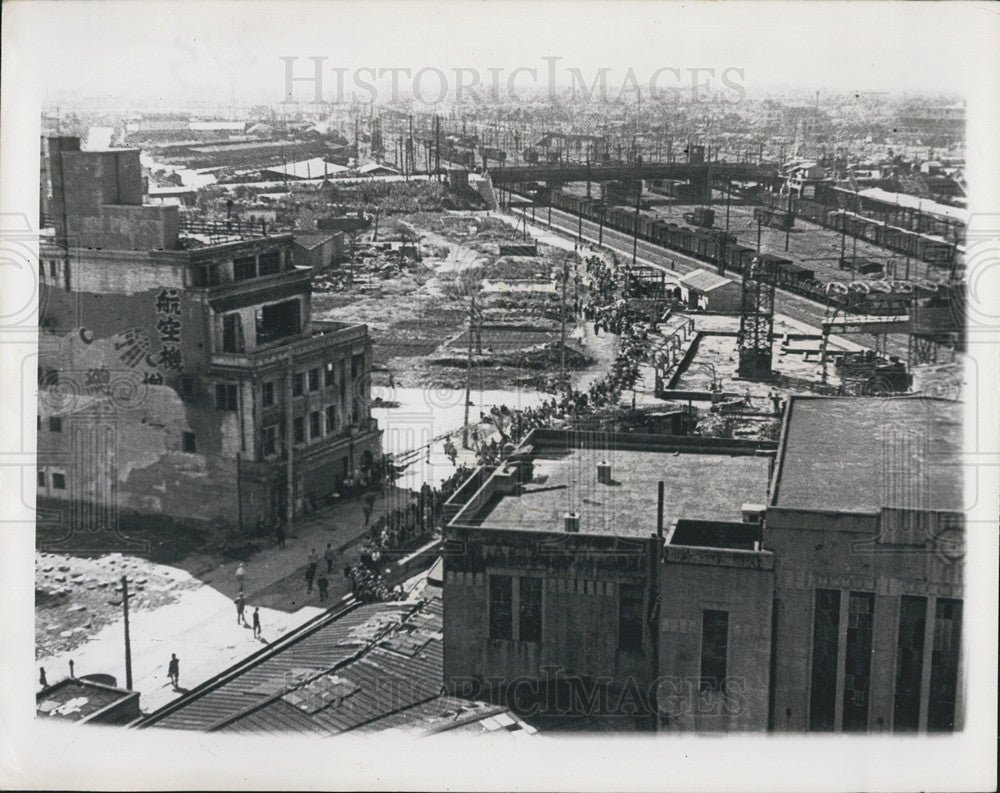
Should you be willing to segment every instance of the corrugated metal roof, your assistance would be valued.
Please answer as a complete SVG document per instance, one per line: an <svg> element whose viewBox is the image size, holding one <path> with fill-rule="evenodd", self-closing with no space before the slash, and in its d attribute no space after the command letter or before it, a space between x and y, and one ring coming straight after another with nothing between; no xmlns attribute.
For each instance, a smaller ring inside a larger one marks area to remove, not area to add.
<svg viewBox="0 0 1000 793"><path fill-rule="evenodd" d="M192 730L243 733L286 732L329 736L360 728L368 730L399 729L411 733L426 734L454 729L488 731L479 722L495 717L518 726L510 729L530 731L503 707L449 697L443 694L443 607L439 588L427 587L427 597L419 603L384 603L361 606L343 615L303 628L241 670L239 665L219 676L219 682L151 715L143 725Z"/></svg>

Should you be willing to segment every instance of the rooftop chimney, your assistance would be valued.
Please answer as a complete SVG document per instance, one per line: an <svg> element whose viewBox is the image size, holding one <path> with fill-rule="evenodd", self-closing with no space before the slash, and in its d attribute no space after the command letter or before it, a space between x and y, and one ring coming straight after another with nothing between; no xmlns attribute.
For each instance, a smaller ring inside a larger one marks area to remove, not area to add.
<svg viewBox="0 0 1000 793"><path fill-rule="evenodd" d="M564 530L568 533L578 533L579 531L580 521L579 514L575 512L567 512L564 516Z"/></svg>
<svg viewBox="0 0 1000 793"><path fill-rule="evenodd" d="M603 460L597 464L597 475L598 483L607 485L611 484L611 465L609 461Z"/></svg>

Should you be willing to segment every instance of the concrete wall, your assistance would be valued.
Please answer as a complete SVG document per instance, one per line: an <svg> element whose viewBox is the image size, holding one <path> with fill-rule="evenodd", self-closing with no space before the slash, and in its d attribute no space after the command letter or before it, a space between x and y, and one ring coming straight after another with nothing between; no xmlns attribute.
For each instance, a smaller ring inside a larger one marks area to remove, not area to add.
<svg viewBox="0 0 1000 793"><path fill-rule="evenodd" d="M763 546L774 553L777 615L775 644L778 649L775 666L773 724L776 730L808 731L815 592L818 588L841 590L840 648L838 658L836 729L841 729L844 647L847 626L846 605L850 591L875 593L870 699L868 726L870 731L892 730L899 606L903 594L929 597L929 615L933 615L936 597L962 598L963 562L951 558L926 538L904 542L885 534L878 515L817 513L770 508L768 512ZM927 680L922 688L922 725L926 724ZM924 670L926 679L930 668L930 642L925 642ZM962 709L960 688L958 714Z"/></svg>
<svg viewBox="0 0 1000 793"><path fill-rule="evenodd" d="M773 558L766 554L668 546L664 552L665 563L660 576L662 607L659 623L660 637L659 657L661 682L658 699L661 729L684 731L763 731L767 728L772 597L773 593ZM700 691L703 612L707 609L726 611L729 615L727 643L727 680L724 691Z"/></svg>
<svg viewBox="0 0 1000 793"><path fill-rule="evenodd" d="M538 687L555 678L606 679L612 692L633 684L644 695L650 690L654 676L652 639L646 631L641 651L618 648L619 596L622 583L640 584L645 592L644 610L649 604L653 587L648 568L648 543L642 540L623 543L612 538L525 531L483 530L447 527L444 560L444 666L446 683L457 693L468 695L473 688L481 695L498 700L497 691L511 692L519 680ZM489 575L514 576L514 640L489 638ZM517 579L522 575L542 578L542 623L540 643L519 641L517 621L519 602ZM449 546L459 552L448 553Z"/></svg>

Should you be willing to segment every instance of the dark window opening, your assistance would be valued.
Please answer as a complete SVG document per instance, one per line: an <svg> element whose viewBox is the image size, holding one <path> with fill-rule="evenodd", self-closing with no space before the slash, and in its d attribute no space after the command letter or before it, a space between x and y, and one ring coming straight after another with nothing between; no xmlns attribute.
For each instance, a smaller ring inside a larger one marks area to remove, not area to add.
<svg viewBox="0 0 1000 793"><path fill-rule="evenodd" d="M270 251L260 255L258 264L259 274L261 276L274 274L280 272L281 268L281 259L279 251Z"/></svg>
<svg viewBox="0 0 1000 793"><path fill-rule="evenodd" d="M301 444L305 442L304 422L304 418L300 416L293 419L293 435L294 443Z"/></svg>
<svg viewBox="0 0 1000 793"><path fill-rule="evenodd" d="M234 260L233 264L234 278L235 281L247 280L256 277L256 265L254 256L242 257Z"/></svg>
<svg viewBox="0 0 1000 793"><path fill-rule="evenodd" d="M541 642L542 618L542 579L538 577L521 577L519 581L519 640L523 642Z"/></svg>
<svg viewBox="0 0 1000 793"><path fill-rule="evenodd" d="M728 612L717 610L705 610L703 614L700 683L700 691L724 691L727 668L728 634Z"/></svg>
<svg viewBox="0 0 1000 793"><path fill-rule="evenodd" d="M56 433L62 433L62 417L50 417L48 420L49 431Z"/></svg>
<svg viewBox="0 0 1000 793"><path fill-rule="evenodd" d="M328 435L337 432L336 419L336 408L333 404L326 407L326 427Z"/></svg>
<svg viewBox="0 0 1000 793"><path fill-rule="evenodd" d="M49 273L51 278L55 279L57 276L57 264L56 260L49 260Z"/></svg>
<svg viewBox="0 0 1000 793"><path fill-rule="evenodd" d="M244 351L244 342L240 315L236 313L228 314L223 317L223 351L229 353L239 353Z"/></svg>
<svg viewBox="0 0 1000 793"><path fill-rule="evenodd" d="M901 600L896 659L896 679L894 705L893 727L895 731L906 732L918 731L926 622L927 598L912 596L903 596Z"/></svg>
<svg viewBox="0 0 1000 793"><path fill-rule="evenodd" d="M315 368L310 370L309 369L308 378L309 391L318 391L320 387L319 368Z"/></svg>
<svg viewBox="0 0 1000 793"><path fill-rule="evenodd" d="M928 708L928 732L954 731L961 629L962 621L962 600L939 598L936 602Z"/></svg>
<svg viewBox="0 0 1000 793"><path fill-rule="evenodd" d="M313 411L310 415L310 439L315 439L321 437L322 433L321 426L321 413L318 411Z"/></svg>
<svg viewBox="0 0 1000 793"><path fill-rule="evenodd" d="M835 724L836 688L838 649L840 597L840 591L820 589L816 591L812 655L810 706L810 731L833 731Z"/></svg>
<svg viewBox="0 0 1000 793"><path fill-rule="evenodd" d="M52 488L58 490L66 490L66 481L64 473L53 472L51 476L52 484Z"/></svg>
<svg viewBox="0 0 1000 793"><path fill-rule="evenodd" d="M182 399L189 400L193 399L195 394L195 379L190 375L181 375L180 380L180 394Z"/></svg>
<svg viewBox="0 0 1000 793"><path fill-rule="evenodd" d="M277 427L275 425L264 427L263 432L263 455L273 455L277 453Z"/></svg>
<svg viewBox="0 0 1000 793"><path fill-rule="evenodd" d="M194 432L184 432L182 435L182 451L186 453L196 453L196 438Z"/></svg>
<svg viewBox="0 0 1000 793"><path fill-rule="evenodd" d="M364 372L365 362L365 355L362 353L351 356L351 375L352 379L356 379Z"/></svg>
<svg viewBox="0 0 1000 793"><path fill-rule="evenodd" d="M352 398L351 424L358 424L360 417L360 413L359 400L356 398Z"/></svg>
<svg viewBox="0 0 1000 793"><path fill-rule="evenodd" d="M219 410L232 411L236 411L238 406L238 401L237 386L232 384L216 384L216 408Z"/></svg>
<svg viewBox="0 0 1000 793"><path fill-rule="evenodd" d="M324 371L324 387L332 387L334 383L334 366L332 362L325 364Z"/></svg>
<svg viewBox="0 0 1000 793"><path fill-rule="evenodd" d="M619 626L618 647L622 650L638 651L642 649L643 605L643 590L641 585L635 584L620 584L619 589Z"/></svg>
<svg viewBox="0 0 1000 793"><path fill-rule="evenodd" d="M489 614L489 638L508 640L512 639L512 576L490 575L489 580L489 595L490 599Z"/></svg>
<svg viewBox="0 0 1000 793"><path fill-rule="evenodd" d="M295 373L293 376L292 388L294 397L302 396L304 392L304 373Z"/></svg>
<svg viewBox="0 0 1000 793"><path fill-rule="evenodd" d="M272 407L274 404L274 383L269 381L262 384L262 407Z"/></svg>
<svg viewBox="0 0 1000 793"><path fill-rule="evenodd" d="M300 330L300 304L298 300L290 300L275 304L262 306L258 315L257 330L257 344L265 344L289 336L298 334Z"/></svg>
<svg viewBox="0 0 1000 793"><path fill-rule="evenodd" d="M843 703L843 731L866 731L868 724L871 656L872 652L873 626L874 594L853 592L849 594L847 638L845 653L845 669Z"/></svg>
<svg viewBox="0 0 1000 793"><path fill-rule="evenodd" d="M46 473L44 470L37 470L37 486L41 488L45 488L47 480Z"/></svg>

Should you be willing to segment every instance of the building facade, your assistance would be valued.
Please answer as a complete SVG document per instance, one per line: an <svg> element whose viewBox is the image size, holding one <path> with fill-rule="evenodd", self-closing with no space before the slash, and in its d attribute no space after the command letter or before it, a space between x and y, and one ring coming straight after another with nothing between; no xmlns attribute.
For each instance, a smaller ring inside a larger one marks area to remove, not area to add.
<svg viewBox="0 0 1000 793"><path fill-rule="evenodd" d="M963 505L959 460L961 405L945 400L795 397L789 401L779 446L709 439L535 431L495 472L481 472L455 495L445 536L445 676L454 694L501 699L527 718L556 727L635 728L687 731L945 731L962 728L961 653Z"/></svg>
<svg viewBox="0 0 1000 793"><path fill-rule="evenodd" d="M180 219L177 207L144 205L139 150L80 151L78 138L49 139L42 215L52 226L40 245L39 460L38 501L72 505L71 523L113 520L116 515L165 515L191 522L219 521L252 529L259 518L287 520L314 501L327 497L381 456L380 432L369 413L371 342L366 327L312 319L310 269L295 266L292 234L258 235Z"/></svg>

